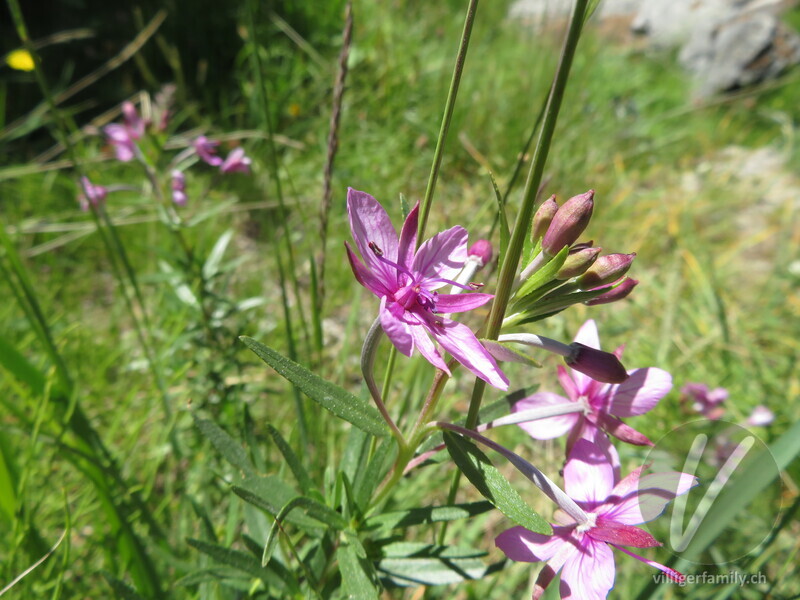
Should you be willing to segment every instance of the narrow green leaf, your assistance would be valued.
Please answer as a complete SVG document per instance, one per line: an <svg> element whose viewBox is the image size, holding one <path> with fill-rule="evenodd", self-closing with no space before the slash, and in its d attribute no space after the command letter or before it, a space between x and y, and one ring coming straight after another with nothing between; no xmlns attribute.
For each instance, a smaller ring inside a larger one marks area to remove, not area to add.
<svg viewBox="0 0 800 600"><path fill-rule="evenodd" d="M198 428L224 458L231 464L239 469L245 475L254 475L255 471L245 451L241 445L223 430L214 423L208 420L202 419L195 416L195 423Z"/></svg>
<svg viewBox="0 0 800 600"><path fill-rule="evenodd" d="M296 508L301 508L306 511L309 515L337 530L341 530L347 527L347 523L343 517L328 507L306 497L298 496L286 503L280 510L276 516L265 543L262 555L262 566L267 566L271 558L278 540L278 534L283 522L290 513Z"/></svg>
<svg viewBox="0 0 800 600"><path fill-rule="evenodd" d="M417 543L399 542L387 546L382 549L383 558L379 562L377 567L380 573L388 578L393 584L401 586L420 585L439 585L456 583L461 581L479 579L486 575L488 568L481 559L487 552L463 547L430 545Z"/></svg>
<svg viewBox="0 0 800 600"><path fill-rule="evenodd" d="M402 192L399 196L401 207L402 219L404 222L410 212L411 208L409 203L406 197Z"/></svg>
<svg viewBox="0 0 800 600"><path fill-rule="evenodd" d="M422 507L399 511L388 512L369 518L364 524L367 529L381 527L392 529L397 528L404 528L416 525L427 525L438 522L458 520L482 514L492 509L493 505L485 500L479 502L431 507Z"/></svg>
<svg viewBox="0 0 800 600"><path fill-rule="evenodd" d="M353 546L346 544L338 548L336 554L342 579L342 585L345 597L351 600L378 600L380 592L377 583L377 577L373 567L369 562L358 557Z"/></svg>
<svg viewBox="0 0 800 600"><path fill-rule="evenodd" d="M548 535L552 533L550 525L540 516L532 511L502 474L491 463L487 456L477 448L474 444L451 432L445 430L444 438L448 451L458 467L483 496L514 522L534 532Z"/></svg>
<svg viewBox="0 0 800 600"><path fill-rule="evenodd" d="M261 566L258 560L250 554L191 538L187 538L187 543L201 552L211 557L219 563L233 567L242 571L267 583L270 579L270 572Z"/></svg>
<svg viewBox="0 0 800 600"><path fill-rule="evenodd" d="M277 430L271 425L267 424L267 431L280 451L298 482L300 488L304 495L315 494L320 501L323 497L315 488L313 482L297 456L293 450Z"/></svg>
<svg viewBox="0 0 800 600"><path fill-rule="evenodd" d="M493 173L490 170L489 174L497 202L497 207L499 219L500 249L499 255L501 258L505 256L510 239L510 232L503 197L498 187Z"/></svg>
<svg viewBox="0 0 800 600"><path fill-rule="evenodd" d="M550 282L554 278L565 262L569 252L569 247L564 247L557 255L552 258L543 266L529 277L527 281L523 282L521 286L515 295L515 298L522 299L529 294L533 292L538 288Z"/></svg>
<svg viewBox="0 0 800 600"><path fill-rule="evenodd" d="M266 512L274 518L288 502L297 496L296 491L276 476L269 476L265 477L255 476L247 478L238 484L231 487L232 491L246 502ZM291 513L286 517L286 521L294 524L308 532L319 531L322 526L316 519L311 519L303 513Z"/></svg>
<svg viewBox="0 0 800 600"><path fill-rule="evenodd" d="M233 230L229 229L218 238L202 268L203 277L208 281L218 274L221 261L228 246L233 234Z"/></svg>
<svg viewBox="0 0 800 600"><path fill-rule="evenodd" d="M389 438L379 445L377 449L364 472L364 476L357 481L355 493L355 501L358 507L364 507L379 484L388 471L397 455L398 446L394 438Z"/></svg>
<svg viewBox="0 0 800 600"><path fill-rule="evenodd" d="M338 417L373 435L380 437L388 435L388 430L377 410L352 394L319 376L270 348L248 337L241 336L242 342L279 374L291 382L307 396Z"/></svg>
<svg viewBox="0 0 800 600"><path fill-rule="evenodd" d="M18 470L15 465L14 456L9 443L5 440L4 432L0 429L0 491L0 517L3 517L9 527L8 531L11 531L10 525L15 519L17 507L17 475Z"/></svg>
<svg viewBox="0 0 800 600"><path fill-rule="evenodd" d="M109 573L103 572L104 577L112 589L116 597L122 600L144 600L144 598L140 595L130 586L126 583L114 577Z"/></svg>
<svg viewBox="0 0 800 600"><path fill-rule="evenodd" d="M29 386L35 395L39 395L44 392L46 381L45 375L36 367L9 342L0 335L0 365L21 382Z"/></svg>

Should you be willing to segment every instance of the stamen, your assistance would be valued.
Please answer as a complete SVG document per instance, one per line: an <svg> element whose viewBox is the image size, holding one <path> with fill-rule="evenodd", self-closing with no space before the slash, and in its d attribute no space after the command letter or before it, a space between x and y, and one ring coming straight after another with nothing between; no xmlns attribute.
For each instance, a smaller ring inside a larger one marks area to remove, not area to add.
<svg viewBox="0 0 800 600"><path fill-rule="evenodd" d="M468 285L460 284L454 281L442 278L437 278L427 280L432 283L437 283L439 282L452 285L464 290L473 291L478 288L471 287L473 284Z"/></svg>
<svg viewBox="0 0 800 600"><path fill-rule="evenodd" d="M382 262L396 269L397 271L406 275L413 281L415 279L413 274L406 268L394 262L389 260L383 256L383 251L373 242L369 242L369 246L375 254L378 259Z"/></svg>

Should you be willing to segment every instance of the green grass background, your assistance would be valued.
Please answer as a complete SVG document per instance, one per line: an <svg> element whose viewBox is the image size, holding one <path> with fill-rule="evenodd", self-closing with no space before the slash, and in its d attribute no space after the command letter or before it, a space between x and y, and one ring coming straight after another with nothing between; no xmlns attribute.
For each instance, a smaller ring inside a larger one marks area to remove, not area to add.
<svg viewBox="0 0 800 600"><path fill-rule="evenodd" d="M224 318L230 347L244 366L234 373L193 340L198 318L178 298L161 264L178 265L179 250L157 221L149 200L132 191L109 196L111 218L152 217L149 222L120 226L120 234L142 284L152 324L151 335L171 391L180 456L174 454L157 392L96 233L64 240L54 226L92 225L77 208L72 170L45 170L31 159L51 142L49 116L31 122L32 134L1 138L5 165L0 170L2 213L75 384L74 396L163 534L147 547L166 583L209 561L184 541L212 531L219 544L242 548L241 533L255 536L261 527L227 489L231 471L193 425L191 413L209 416L262 457L264 472L286 471L263 426L268 422L297 444L294 407L290 388L239 344L236 335L248 335L286 352L275 246L289 233L299 294L289 294L300 361L358 393L360 343L378 304L354 282L341 245L349 236L344 205L346 186L371 192L400 220L400 193L415 202L424 191L463 16L460 2L358 2L335 174L327 263L324 348L320 357L299 324L311 312L309 258L318 253L317 225L333 77L341 23L341 5L271 6L298 29L294 40L263 10L258 42L244 36L244 3L230 17L231 69L224 89L197 85L198 66L178 35L142 52L143 64L125 66L122 86L98 87L90 108L74 106L79 123L138 89L147 65L162 78L180 82L176 121L211 132L264 130L249 55L263 53L277 131L292 142L278 149L289 213L287 230L279 226L266 144L255 137L243 142L253 160L253 174L220 180L202 204L205 209L231 201L219 216L191 230L192 241L204 256L226 229L234 232L224 260L232 262L215 284L228 299L264 298L265 305ZM768 444L794 423L800 391L800 328L797 128L800 110L797 70L764 87L705 102L693 101L690 81L670 55L610 39L590 27L579 48L548 166L546 191L563 199L592 187L597 191L595 215L587 234L608 252L638 252L632 275L641 282L630 299L610 306L573 308L535 327L535 332L569 340L585 318L597 319L606 349L623 344L628 367L656 365L672 372L676 386L652 413L631 423L654 440L695 415L679 402L679 387L690 380L728 388L727 419L740 423L758 403L776 412L775 423L756 432ZM7 371L0 380L0 446L7 478L0 528L0 583L8 582L36 561L68 526L68 541L8 593L10 597L106 597L111 593L102 571L130 584L125 554L119 554L108 514L93 486L64 456L64 413L54 407L52 365L3 278L0 317L3 338L46 376L47 389L34 391ZM506 3L486 3L480 8L428 231L464 223L474 239L488 234L494 200L487 165L504 188L548 87L557 54L559 24L540 34L505 19ZM796 597L798 521L791 519L766 551L741 562L766 573L770 584L729 590L719 586L669 587L663 597ZM748 544L798 496L796 463L737 519L738 547ZM404 594L408 598L489 598L527 595L534 569L520 563L484 581ZM316 440L305 456L308 468L319 483L340 459L348 428L307 404ZM450 470L430 466L397 488L396 506L443 503ZM405 405L417 406L430 377L417 358L399 361L389 408L402 422ZM500 560L492 538L509 524L498 512L449 530L450 539L467 539ZM560 443L533 444L522 433L508 430L495 437L554 473L560 468ZM88 137L81 149L90 175L99 183L132 182L134 168L89 160L99 152L100 140ZM619 555L615 597L636 597L655 571ZM170 587L170 598L245 598L247 592L207 583ZM461 373L450 385L439 413L454 419L466 411L471 380ZM542 371L509 368L513 382L557 391L552 359ZM1 95L36 94L32 78L5 70ZM44 50L45 63L61 87L79 75L80 60L69 58L57 73ZM779 166L745 170L755 153L765 148L781 159ZM533 489L517 478L519 492L548 517L551 509ZM197 197L211 176L196 169L189 196ZM210 379L221 372L233 392L220 396ZM722 545L711 553L720 564L739 549ZM171 73L163 71L172 51L184 59ZM621 450L627 465L644 457L635 449ZM5 125L27 110L10 103ZM250 202L272 202L271 207L237 211ZM14 168L33 163L32 173L18 177ZM430 541L434 533L419 529L414 539ZM459 499L477 498L465 483Z"/></svg>

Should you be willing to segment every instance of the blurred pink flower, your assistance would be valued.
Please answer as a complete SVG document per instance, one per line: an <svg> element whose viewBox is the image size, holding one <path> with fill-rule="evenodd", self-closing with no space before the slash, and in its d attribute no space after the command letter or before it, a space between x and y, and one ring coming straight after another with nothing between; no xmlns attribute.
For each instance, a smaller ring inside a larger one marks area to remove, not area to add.
<svg viewBox="0 0 800 600"><path fill-rule="evenodd" d="M584 373L558 366L558 378L568 397L549 392L538 392L515 403L511 412L517 412L577 402L582 407L581 411L519 424L533 438L542 440L551 439L569 433L567 448L568 452L579 438L594 439L595 430L599 429L625 442L640 445L652 445L651 441L645 436L621 421L620 417L636 416L649 412L672 388L672 377L668 372L657 368L645 368L628 371L628 377L620 383L611 384L598 381ZM599 350L600 346L596 323L589 319L579 330L574 343L586 348ZM614 354L618 359L622 352L620 347Z"/></svg>
<svg viewBox="0 0 800 600"><path fill-rule="evenodd" d="M124 125L113 123L106 126L104 130L109 142L114 149L117 159L122 162L128 162L135 157L137 148L133 137L129 129Z"/></svg>
<svg viewBox="0 0 800 600"><path fill-rule="evenodd" d="M216 155L216 148L219 144L219 142L213 141L204 136L199 136L192 144L199 158L208 164L216 167L223 164L223 159Z"/></svg>
<svg viewBox="0 0 800 600"><path fill-rule="evenodd" d="M89 210L89 207L97 207L105 202L109 190L104 186L92 184L87 176L82 176L80 186L81 190L78 195L78 200L81 210L85 212Z"/></svg>
<svg viewBox="0 0 800 600"><path fill-rule="evenodd" d="M722 404L728 398L729 392L724 388L720 387L710 390L706 384L693 382L685 384L681 390L682 401L691 401L693 410L697 411L710 420L718 420L724 414L725 410Z"/></svg>
<svg viewBox="0 0 800 600"><path fill-rule="evenodd" d="M475 288L453 282L467 259L467 231L459 225L437 234L416 249L418 205L408 214L399 238L385 210L371 195L348 188L347 205L352 235L364 262L360 261L346 242L347 255L356 280L382 300L379 315L383 331L399 351L409 357L416 348L433 365L449 374L449 370L431 337L470 371L493 386L505 390L509 382L492 357L478 340L470 328L448 318L444 314L467 311L486 304L494 296L487 294L439 294L436 290L447 284L470 290Z"/></svg>
<svg viewBox="0 0 800 600"><path fill-rule="evenodd" d="M775 415L770 409L763 405L758 405L752 411L746 422L750 426L765 426L769 425L774 421Z"/></svg>
<svg viewBox="0 0 800 600"><path fill-rule="evenodd" d="M131 102L126 101L122 105L123 124L113 123L106 126L104 130L109 142L113 146L116 156L116 158L122 162L128 162L136 156L137 148L135 140L141 139L144 133L145 125L144 121L139 117L135 107Z"/></svg>
<svg viewBox="0 0 800 600"><path fill-rule="evenodd" d="M180 206L185 206L187 202L186 187L186 181L185 174L179 170L173 170L171 173L171 183L172 199L174 203Z"/></svg>
<svg viewBox="0 0 800 600"><path fill-rule="evenodd" d="M229 173L238 172L248 174L250 171L249 165L251 164L251 159L245 155L244 149L240 147L233 149L219 167L221 172L226 174Z"/></svg>
<svg viewBox="0 0 800 600"><path fill-rule="evenodd" d="M662 571L673 580L680 582L685 578L679 572L640 556L622 547L648 548L662 545L646 531L635 526L656 518L673 497L686 493L697 481L690 474L675 472L641 475L645 467L639 467L619 482L608 454L587 440L579 440L575 445L564 468L565 493L586 513L586 521L578 522L560 510L552 535L535 533L519 526L506 530L496 538L495 543L509 559L521 562L547 562L539 574L533 591L533 600L539 599L560 570L560 595L563 600L603 600L613 587L615 578L615 560L612 547Z"/></svg>

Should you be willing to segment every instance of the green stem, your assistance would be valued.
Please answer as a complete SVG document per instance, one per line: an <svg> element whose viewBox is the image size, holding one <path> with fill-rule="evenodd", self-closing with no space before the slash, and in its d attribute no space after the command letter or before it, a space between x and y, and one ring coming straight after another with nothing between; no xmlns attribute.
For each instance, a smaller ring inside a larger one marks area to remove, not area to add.
<svg viewBox="0 0 800 600"><path fill-rule="evenodd" d="M522 203L516 220L507 251L500 270L498 285L488 321L486 337L493 340L498 338L513 286L514 280L533 215L536 196L543 174L576 48L579 40L588 0L577 0L562 50L559 62L548 100L542 125L523 194ZM472 429L477 425L478 415L486 383L478 379L475 384L466 423L467 429Z"/></svg>
<svg viewBox="0 0 800 600"><path fill-rule="evenodd" d="M422 243L443 156L445 142L454 111L455 103L465 62L473 25L477 10L478 0L470 0L467 10L464 26L452 76L440 129L424 198L421 204L417 238L417 249Z"/></svg>

